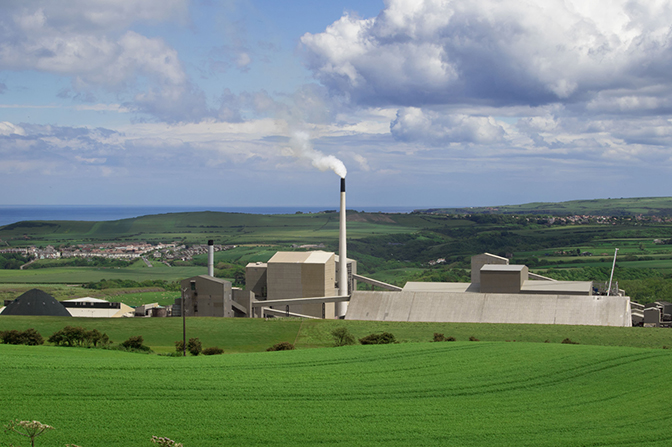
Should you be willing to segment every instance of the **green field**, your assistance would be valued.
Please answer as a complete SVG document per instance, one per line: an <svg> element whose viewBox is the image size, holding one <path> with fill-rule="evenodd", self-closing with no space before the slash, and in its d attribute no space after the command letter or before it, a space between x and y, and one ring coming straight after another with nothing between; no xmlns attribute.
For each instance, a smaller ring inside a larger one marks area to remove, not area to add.
<svg viewBox="0 0 672 447"><path fill-rule="evenodd" d="M672 197L650 197L644 198L597 199L587 200L576 200L556 203L550 202L538 202L516 205L507 205L483 207L439 208L423 211L429 211L448 214L481 213L504 214L539 214L560 216L569 215L607 215L611 216L643 214L641 215L672 216Z"/></svg>
<svg viewBox="0 0 672 447"><path fill-rule="evenodd" d="M325 320L303 320L292 318L259 319L199 317L191 317L186 320L188 338L197 337L202 341L204 347L219 346L227 353L260 352L276 343L286 341L294 344L299 348L316 348L334 346L330 332L337 327L346 327L357 339L374 332L392 332L402 343L430 342L435 332L454 337L459 341L466 341L473 336L482 341L542 342L559 343L566 338L584 345L654 348L672 347L672 330L661 328L638 328L561 325L445 323L425 323ZM52 317L0 316L0 330L24 330L33 327L46 338L66 325L81 326L106 333L117 345L131 336L142 335L147 345L158 353L174 352L174 342L182 339L182 320L178 318L155 318L107 319Z"/></svg>
<svg viewBox="0 0 672 447"><path fill-rule="evenodd" d="M100 350L0 345L0 370L4 384L0 420L35 419L54 426L36 445L61 446L72 442L86 447L151 446L151 435L166 436L192 447L232 445L394 445L507 446L668 445L672 413L663 388L672 364L672 353L666 350L555 344L474 342L445 342L335 348L201 357L173 358ZM0 433L0 439L15 443L23 441Z"/></svg>

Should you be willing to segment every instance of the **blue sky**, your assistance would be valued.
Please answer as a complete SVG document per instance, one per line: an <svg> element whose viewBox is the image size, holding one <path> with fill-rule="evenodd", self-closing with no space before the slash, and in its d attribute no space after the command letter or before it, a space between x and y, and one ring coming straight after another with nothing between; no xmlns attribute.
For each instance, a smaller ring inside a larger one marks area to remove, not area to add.
<svg viewBox="0 0 672 447"><path fill-rule="evenodd" d="M331 206L338 201L339 167L347 169L349 206L471 206L614 197L669 196L672 167L672 32L672 1L480 0L291 1L139 0L6 0L0 4L0 204L196 205L201 206Z"/></svg>

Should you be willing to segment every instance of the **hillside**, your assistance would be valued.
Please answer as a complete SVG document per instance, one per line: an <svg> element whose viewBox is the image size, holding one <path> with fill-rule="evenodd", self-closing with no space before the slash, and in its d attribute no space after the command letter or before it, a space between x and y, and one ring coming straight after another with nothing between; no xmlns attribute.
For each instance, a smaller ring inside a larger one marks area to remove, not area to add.
<svg viewBox="0 0 672 447"><path fill-rule="evenodd" d="M415 212L446 214L506 214L563 216L572 215L617 216L627 216L638 215L668 217L672 216L672 197L649 197L645 198L635 198L576 200L556 203L550 202L538 202L516 205L509 205L482 207L442 208L420 209Z"/></svg>

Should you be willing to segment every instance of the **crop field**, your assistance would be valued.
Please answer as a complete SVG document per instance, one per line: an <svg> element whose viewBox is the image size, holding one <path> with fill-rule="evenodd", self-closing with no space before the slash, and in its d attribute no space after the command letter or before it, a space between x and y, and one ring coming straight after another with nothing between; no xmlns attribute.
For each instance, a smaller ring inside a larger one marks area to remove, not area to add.
<svg viewBox="0 0 672 447"><path fill-rule="evenodd" d="M665 384L672 364L672 352L664 350L533 343L446 342L403 344L176 358L100 350L0 345L0 371L3 381L3 404L0 408L0 420L35 419L56 427L36 443L45 446L73 443L87 447L150 446L151 435L166 436L192 447L232 445L399 445L504 446L669 445L672 411L659 384ZM0 434L4 442L22 441Z"/></svg>

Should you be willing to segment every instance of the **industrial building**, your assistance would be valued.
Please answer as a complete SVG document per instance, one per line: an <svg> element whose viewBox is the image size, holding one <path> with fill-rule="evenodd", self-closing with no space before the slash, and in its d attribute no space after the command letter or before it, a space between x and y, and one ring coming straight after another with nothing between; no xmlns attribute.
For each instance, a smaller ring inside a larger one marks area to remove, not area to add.
<svg viewBox="0 0 672 447"><path fill-rule="evenodd" d="M471 283L426 283L408 282L401 291L389 292L356 291L352 294L346 319L351 320L449 322L545 324L592 325L611 326L632 326L630 298L621 295L615 296L592 295L593 285L591 281L558 281L530 273L525 265L509 265L508 259L486 253L472 257Z"/></svg>
<svg viewBox="0 0 672 447"><path fill-rule="evenodd" d="M185 302L185 315L234 317L295 316L309 318L391 321L501 323L556 324L631 326L633 315L629 298L620 293L615 296L597 294L591 281L558 281L532 273L526 265L510 265L507 258L485 253L471 258L471 283L425 283L409 282L402 288L358 275L355 261L347 258L345 196L345 180L341 179L340 206L339 254L321 251L299 252L278 252L266 263L251 263L246 266L246 292L232 287L230 282L214 278L214 254L209 250L208 275L185 279L182 283L182 298L176 300L174 309ZM356 280L386 289L382 291L357 291ZM662 323L669 315L664 309L656 312ZM634 312L637 319L641 313L639 308ZM341 270L341 258L347 267Z"/></svg>
<svg viewBox="0 0 672 447"><path fill-rule="evenodd" d="M246 286L253 294L258 308L264 307L267 314L313 317L331 319L337 317L336 302L348 301L340 295L340 257L331 252L315 251L308 252L278 252L266 263L249 263L246 267ZM348 259L346 265L346 288L348 297L356 287L355 277L357 269L355 260Z"/></svg>

